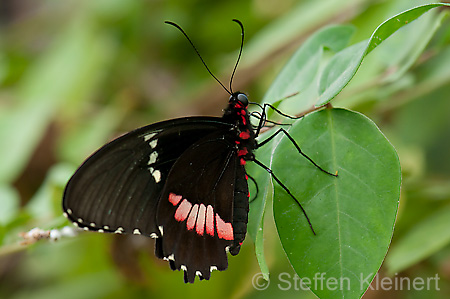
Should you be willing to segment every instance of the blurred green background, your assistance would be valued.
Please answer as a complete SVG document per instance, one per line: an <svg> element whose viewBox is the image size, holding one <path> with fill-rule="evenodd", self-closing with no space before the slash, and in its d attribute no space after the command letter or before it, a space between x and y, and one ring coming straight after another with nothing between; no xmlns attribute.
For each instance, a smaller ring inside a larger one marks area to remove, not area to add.
<svg viewBox="0 0 450 299"><path fill-rule="evenodd" d="M252 287L252 279L259 271L251 238L247 237L240 255L229 259L229 270L222 272L214 272L210 281L186 285L182 284L182 273L171 271L166 263L153 257L153 241L146 237L108 235L88 233L54 242L43 240L29 246L20 246L19 234L37 226L44 229L60 228L68 224L61 214L61 196L65 183L76 168L88 155L113 137L143 125L170 118L191 115L220 115L229 97L209 75L188 43L177 30L164 24L165 19L181 25L190 36L214 73L227 85L239 47L240 30L230 19L237 18L245 24L246 40L242 60L234 80L234 89L247 92L252 100L260 100L277 74L298 46L313 32L328 24L344 23L353 24L357 30L352 43L367 39L380 23L397 13L429 1L397 0L381 1L347 0L296 1L292 0L171 1L71 0L59 1L1 0L0 8L0 298L104 298L165 297L268 298L278 296L301 298L316 298L312 293L294 288L294 274L281 248L269 210L265 230L265 252L272 279L270 286L262 292ZM399 213L391 249L379 275L401 277L432 277L439 274L439 290L369 290L363 298L448 298L450 294L450 120L450 21L445 17L441 23L434 21L444 12L436 10L407 26L368 56L354 79L331 104L361 112L373 119L397 149L402 165L403 179ZM287 273L293 285L289 289L277 278L280 273Z"/></svg>

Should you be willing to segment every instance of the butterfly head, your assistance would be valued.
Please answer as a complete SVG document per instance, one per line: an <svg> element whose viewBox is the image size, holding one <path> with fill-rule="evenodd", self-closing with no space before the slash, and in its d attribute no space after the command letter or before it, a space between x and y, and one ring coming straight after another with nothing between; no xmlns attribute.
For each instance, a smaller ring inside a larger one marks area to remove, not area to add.
<svg viewBox="0 0 450 299"><path fill-rule="evenodd" d="M229 100L229 104L237 108L247 108L249 103L247 95L241 92L235 92L233 93L232 93Z"/></svg>

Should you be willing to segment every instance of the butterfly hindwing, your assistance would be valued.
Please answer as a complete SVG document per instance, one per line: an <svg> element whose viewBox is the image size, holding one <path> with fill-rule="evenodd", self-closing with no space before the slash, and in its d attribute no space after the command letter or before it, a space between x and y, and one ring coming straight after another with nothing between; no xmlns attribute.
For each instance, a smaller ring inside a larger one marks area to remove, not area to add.
<svg viewBox="0 0 450 299"><path fill-rule="evenodd" d="M159 197L169 172L176 159L189 147L198 140L211 132L228 129L230 125L222 123L219 118L209 117L194 117L170 120L143 127L117 138L97 151L83 163L70 180L64 192L63 207L66 216L80 227L91 230L121 233L133 233L156 237L159 233L155 221L155 213Z"/></svg>
<svg viewBox="0 0 450 299"><path fill-rule="evenodd" d="M157 255L170 261L172 269L185 270L185 281L193 282L196 275L209 280L212 269L225 270L228 266L226 249L237 253L245 235L246 229L248 209L248 190L244 167L239 162L233 137L227 130L210 134L199 140L188 149L182 155L174 164L168 176L157 210L157 224L162 232L162 238L157 240ZM237 235L239 240L235 240L234 222L234 213L238 213L237 222L241 225ZM244 203L235 206L236 196L240 199L244 199Z"/></svg>

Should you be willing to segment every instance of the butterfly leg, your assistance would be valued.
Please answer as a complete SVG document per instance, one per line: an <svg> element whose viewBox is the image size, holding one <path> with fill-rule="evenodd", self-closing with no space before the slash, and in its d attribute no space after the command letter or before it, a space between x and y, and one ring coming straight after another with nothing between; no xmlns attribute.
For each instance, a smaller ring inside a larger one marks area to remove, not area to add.
<svg viewBox="0 0 450 299"><path fill-rule="evenodd" d="M266 123L268 123L272 124L271 126L265 125L263 125L263 127L270 128L277 126L290 126L293 124L289 123L281 123L269 120L268 121L267 118L263 121ZM262 115L260 112L256 111L255 111L251 113L250 116L255 118L259 120L261 120L263 116ZM257 126L253 126L256 128L257 128Z"/></svg>
<svg viewBox="0 0 450 299"><path fill-rule="evenodd" d="M296 116L292 116L284 113L279 110L272 105L268 103L264 103L263 106L264 113L267 110L264 110L268 107L269 107L280 115L290 119L299 119L303 117L305 115Z"/></svg>
<svg viewBox="0 0 450 299"><path fill-rule="evenodd" d="M321 171L329 175L336 177L338 176L336 172L335 174L329 172L325 170L316 163L308 156L304 153L296 142L293 138L287 131L282 128L280 128L273 134L265 140L258 144L257 147L258 148L264 145L270 141L276 136L281 133L284 133L295 147L300 154L308 160Z"/></svg>
<svg viewBox="0 0 450 299"><path fill-rule="evenodd" d="M259 193L259 188L257 183L255 179L251 176L247 174L248 178L252 180L255 185L256 191L256 193L250 201L249 201L250 203L256 199Z"/></svg>
<svg viewBox="0 0 450 299"><path fill-rule="evenodd" d="M316 235L316 234L313 228L310 220L305 210L298 200L296 198L284 184L278 178L269 167L268 167L261 162L255 159L255 158L251 160L267 171L271 176L286 192L290 197L294 199L294 200L298 205L302 211L309 224L310 228L314 235Z"/></svg>
<svg viewBox="0 0 450 299"><path fill-rule="evenodd" d="M295 116L291 116L282 112L269 103L265 103L262 105L258 103L252 102L252 104L256 104L260 107L262 112L260 113L259 114L259 121L255 134L256 137L259 136L261 129L264 125L266 122L273 123L272 121L268 121L267 119L266 108L269 107L280 115L290 119L299 119L303 117L305 115ZM285 125L287 124L282 124Z"/></svg>

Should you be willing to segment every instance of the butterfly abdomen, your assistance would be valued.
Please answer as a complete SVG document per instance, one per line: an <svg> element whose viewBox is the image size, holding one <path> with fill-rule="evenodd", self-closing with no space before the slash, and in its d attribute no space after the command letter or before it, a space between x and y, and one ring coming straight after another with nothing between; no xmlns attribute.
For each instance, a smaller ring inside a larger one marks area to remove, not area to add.
<svg viewBox="0 0 450 299"><path fill-rule="evenodd" d="M247 181L247 176L244 167L240 166L238 169L236 179L236 183L234 195L233 212L233 218L234 240L233 245L228 251L233 255L237 255L244 240L246 235L247 229L249 206L249 193Z"/></svg>

